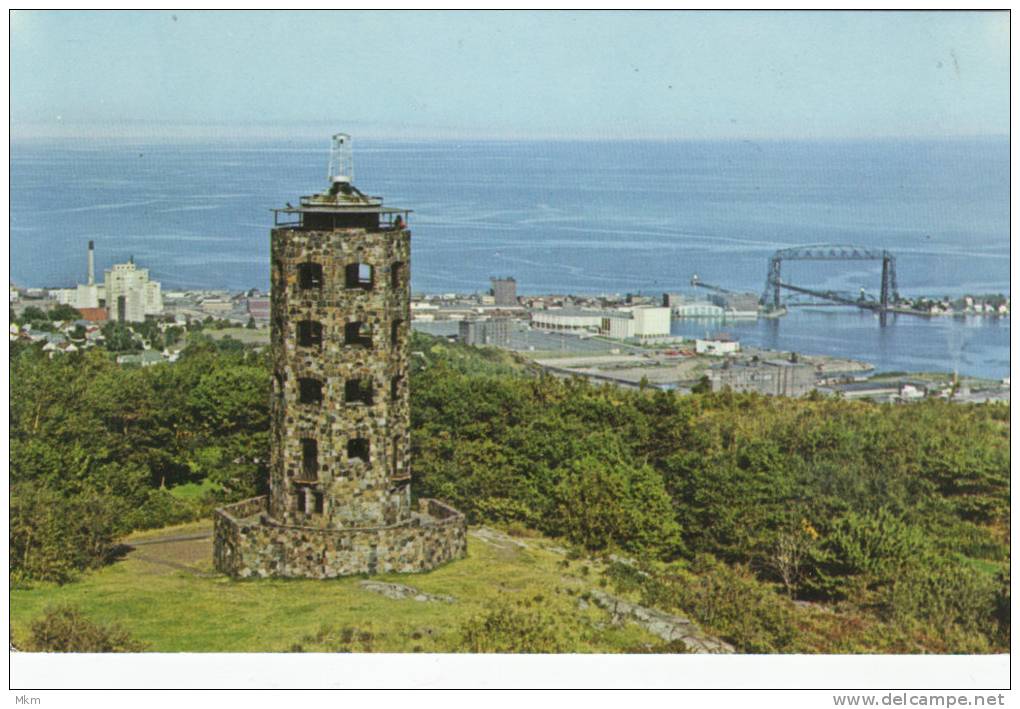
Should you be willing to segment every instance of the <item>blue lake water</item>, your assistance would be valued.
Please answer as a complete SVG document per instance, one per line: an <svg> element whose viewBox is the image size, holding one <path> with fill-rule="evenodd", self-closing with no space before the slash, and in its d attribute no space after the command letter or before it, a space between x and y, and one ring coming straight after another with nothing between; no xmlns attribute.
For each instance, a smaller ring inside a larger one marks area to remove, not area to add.
<svg viewBox="0 0 1020 709"><path fill-rule="evenodd" d="M690 319L673 321L673 333L690 337L701 337L707 332L726 332L751 345L778 350L846 357L872 363L878 371L949 372L992 378L1008 377L1010 367L1009 320L977 317L925 319L902 315L889 316L886 326L881 326L875 314L854 309L834 308L791 308L788 315L779 319L737 320L723 323Z"/></svg>
<svg viewBox="0 0 1020 709"><path fill-rule="evenodd" d="M515 275L520 293L687 292L691 275L734 289L761 292L769 255L778 248L817 243L841 243L888 249L895 253L901 294L1009 293L1009 158L1006 138L945 141L744 142L376 142L355 141L355 184L394 205L413 209L413 289L426 292L485 291L490 275ZM327 140L321 142L144 144L115 141L100 144L15 142L11 154L11 280L19 285L66 286L85 279L85 244L95 239L97 270L133 257L167 288L268 288L270 209L324 187ZM935 369L1002 378L1009 372L1009 321L895 318L883 329L871 314L839 309L797 310L778 322L727 324L726 329L757 345L860 357L883 369ZM784 278L821 289L877 291L880 265L872 262L784 263ZM704 323L677 324L702 332Z"/></svg>

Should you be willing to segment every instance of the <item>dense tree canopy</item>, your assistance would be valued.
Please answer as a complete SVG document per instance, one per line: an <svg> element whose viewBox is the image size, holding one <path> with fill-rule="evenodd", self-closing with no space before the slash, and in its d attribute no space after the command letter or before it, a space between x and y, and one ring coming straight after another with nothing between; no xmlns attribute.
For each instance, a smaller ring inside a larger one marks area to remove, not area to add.
<svg viewBox="0 0 1020 709"><path fill-rule="evenodd" d="M49 358L36 347L12 348L10 421L12 517L12 577L68 580L76 572L105 561L112 538L131 529L157 526L193 518L210 509L217 500L241 498L264 487L268 416L268 378L264 363L254 354L225 355L213 347L197 346L177 363L145 368L119 367L108 352L96 349ZM214 480L205 502L187 501L168 492L176 485ZM228 411L234 423L224 423L223 411Z"/></svg>

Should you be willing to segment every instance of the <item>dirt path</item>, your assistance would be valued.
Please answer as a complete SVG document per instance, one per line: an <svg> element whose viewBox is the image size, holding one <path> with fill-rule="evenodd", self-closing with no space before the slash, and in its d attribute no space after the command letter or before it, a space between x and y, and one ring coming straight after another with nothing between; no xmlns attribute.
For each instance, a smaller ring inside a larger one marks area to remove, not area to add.
<svg viewBox="0 0 1020 709"><path fill-rule="evenodd" d="M122 545L130 547L172 543L208 539L212 537L213 533L211 530L207 532L187 534L143 539L134 541L130 540L121 541Z"/></svg>
<svg viewBox="0 0 1020 709"><path fill-rule="evenodd" d="M157 568L148 573L172 573L172 571L183 571L199 577L215 577L219 575L212 570L211 565L212 551L211 546L212 530L172 534L134 540L130 539L122 540L118 548L119 556L124 560L139 561ZM159 571L160 566L164 571Z"/></svg>

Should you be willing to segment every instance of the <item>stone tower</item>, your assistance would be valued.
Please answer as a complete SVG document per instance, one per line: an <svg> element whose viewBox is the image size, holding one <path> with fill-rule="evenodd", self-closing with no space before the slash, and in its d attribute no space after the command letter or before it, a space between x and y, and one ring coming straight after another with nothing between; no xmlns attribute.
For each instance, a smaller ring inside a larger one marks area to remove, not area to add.
<svg viewBox="0 0 1020 709"><path fill-rule="evenodd" d="M335 135L329 191L301 199L300 206L276 210L278 216L298 221L275 228L271 236L273 389L270 515L286 523L323 527L390 525L410 518L408 447L409 417L407 375L408 364L410 232L406 228L407 212L382 206L382 199L361 194L349 181L350 136Z"/></svg>
<svg viewBox="0 0 1020 709"><path fill-rule="evenodd" d="M410 490L408 373L410 312L410 232L407 228L409 210L384 207L381 198L365 195L352 184L353 166L350 135L333 135L327 190L275 211L277 223L271 234L272 319L271 324L272 361L270 494L216 511L216 566L232 576L328 576L381 571L420 571L465 554L464 517L435 500L421 500L417 511L412 509Z"/></svg>

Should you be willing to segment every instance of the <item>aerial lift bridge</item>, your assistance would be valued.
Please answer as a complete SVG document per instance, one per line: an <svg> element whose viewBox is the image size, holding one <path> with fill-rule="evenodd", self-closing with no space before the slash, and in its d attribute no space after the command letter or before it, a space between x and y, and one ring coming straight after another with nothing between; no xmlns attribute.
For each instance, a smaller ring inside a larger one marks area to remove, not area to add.
<svg viewBox="0 0 1020 709"><path fill-rule="evenodd" d="M849 245L812 245L778 250L770 258L765 288L760 302L771 310L779 310L782 306L781 293L783 289L812 296L837 303L885 313L899 300L896 278L895 257L888 251ZM880 293L878 301L861 297L856 299L836 292L815 290L783 282L781 278L782 262L793 260L830 261L870 260L882 262Z"/></svg>

